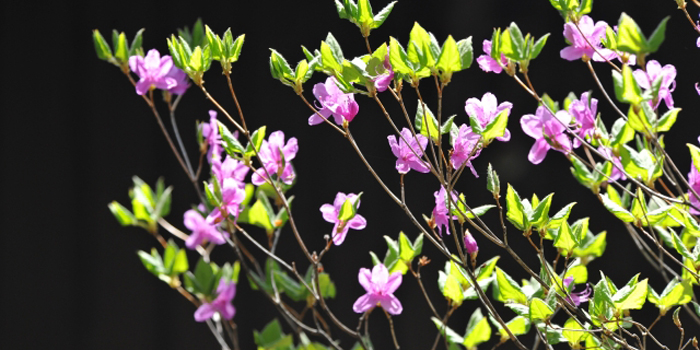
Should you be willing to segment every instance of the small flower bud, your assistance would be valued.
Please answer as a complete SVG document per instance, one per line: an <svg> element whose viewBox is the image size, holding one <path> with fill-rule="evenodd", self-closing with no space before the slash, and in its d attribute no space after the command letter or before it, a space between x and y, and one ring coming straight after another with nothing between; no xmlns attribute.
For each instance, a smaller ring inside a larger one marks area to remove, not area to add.
<svg viewBox="0 0 700 350"><path fill-rule="evenodd" d="M469 230L466 230L464 236L464 242L467 253L471 255L472 254L478 252L479 249L477 243L473 237L470 233Z"/></svg>
<svg viewBox="0 0 700 350"><path fill-rule="evenodd" d="M423 256L419 259L418 264L422 267L427 265L431 262L429 258L426 257L428 256Z"/></svg>

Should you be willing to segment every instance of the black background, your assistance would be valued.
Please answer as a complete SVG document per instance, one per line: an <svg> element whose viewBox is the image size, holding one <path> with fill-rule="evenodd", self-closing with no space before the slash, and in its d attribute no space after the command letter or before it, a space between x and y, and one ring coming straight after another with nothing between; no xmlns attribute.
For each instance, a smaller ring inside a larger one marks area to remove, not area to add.
<svg viewBox="0 0 700 350"><path fill-rule="evenodd" d="M230 26L234 34L247 33L242 57L233 70L234 83L250 126L268 125L268 131L280 130L299 139L300 150L295 163L298 173L294 214L310 249L321 250L331 225L323 221L317 207L332 201L336 192L364 192L361 212L368 220L367 230L350 233L344 245L332 249L323 262L336 283L339 297L328 302L341 320L354 328L358 319L350 307L363 290L356 280L358 268L371 266L368 249L384 256L384 235L395 237L401 229L413 238L418 233L367 172L346 141L326 126L307 126L309 111L292 90L269 78L268 48L275 48L293 63L303 57L299 44L314 50L329 30L338 38L347 57L364 54L365 48L357 27L337 17L332 1L294 2L136 2L55 1L50 3L2 2L2 17L2 193L2 282L3 348L156 349L216 348L216 343L205 325L193 321L194 307L163 283L145 271L134 252L149 249L157 243L141 229L120 227L106 208L112 199L126 204L133 174L152 184L160 176L175 187L170 221L182 229L181 214L197 201L194 192L169 149L150 111L118 69L95 58L90 31L97 28L108 38L113 27L131 36L145 26L144 48L167 52L165 37L200 17L218 34ZM514 104L509 125L513 138L508 144L495 142L473 162L481 177L464 176L457 188L466 194L472 206L490 202L484 183L487 164L491 162L504 183L511 182L522 196L555 192L553 209L577 201L571 218L590 217L593 232L608 230L608 250L603 258L589 264L591 281L597 281L600 268L621 286L638 271L660 292L665 283L632 245L622 225L597 204L597 199L570 176L566 159L554 151L537 167L526 160L532 140L521 132L518 117L535 111L536 103L507 76L483 73L474 62L472 68L456 75L445 92L444 115L457 114L457 122L467 122L463 101L490 91ZM547 1L403 1L399 2L386 24L369 37L374 48L391 35L404 44L415 20L442 41L451 33L457 40L473 35L475 58L482 53L481 42L491 36L492 29L516 21L524 32L552 34L540 58L530 66L534 87L560 101L570 92L592 90L607 125L617 118L594 84L584 64L560 60L558 51L565 47L562 19ZM690 165L684 143L695 142L698 132L694 64L700 56L694 31L672 1L596 1L592 18L614 24L623 10L637 20L647 35L666 15L671 15L663 50L649 58L677 65L676 105L684 108L674 129L666 137L667 147L684 173ZM365 154L394 191L399 187L386 137L392 132L375 104L359 95L360 113L351 126ZM414 279L407 274L397 295L404 305L404 313L393 319L404 349L425 349L431 345L436 332ZM277 316L272 305L243 282L234 301L244 349L254 348L251 333ZM195 152L194 121L208 119L207 110L213 107L192 87L184 97L177 118L187 147ZM407 175L408 201L416 213L430 213L438 184L430 176L413 173ZM435 279L444 262L427 242L423 253L436 261L424 269L424 281L433 300L442 301ZM234 110L217 64L205 77L209 89L228 109ZM371 320L375 345L379 349L390 347L386 319L376 313ZM290 231L285 231L280 243L281 254L307 268ZM477 302L466 302L449 322L460 333ZM538 266L524 239L513 233L511 241L532 268ZM667 316L654 332L676 342L677 331ZM480 235L480 261L501 253ZM517 279L527 276L505 255L500 263ZM657 315L654 306L632 314L647 325ZM601 79L611 92L610 69L603 64L595 64ZM216 261L234 260L231 250L222 247L213 254ZM380 95L395 117L400 111L389 95ZM427 81L422 90L427 101L435 101L435 95ZM306 85L306 97L312 100L311 86L323 79L319 74ZM415 107L415 95L408 90L405 95L410 113ZM488 213L485 221L496 228L497 214ZM346 348L353 342L336 329ZM438 311L443 314L446 305L437 302ZM386 3L376 2L375 12Z"/></svg>

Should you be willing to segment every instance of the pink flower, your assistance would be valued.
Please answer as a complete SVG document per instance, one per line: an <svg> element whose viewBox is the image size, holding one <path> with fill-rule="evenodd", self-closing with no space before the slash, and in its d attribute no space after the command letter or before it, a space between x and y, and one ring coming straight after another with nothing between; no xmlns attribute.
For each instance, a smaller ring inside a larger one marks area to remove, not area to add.
<svg viewBox="0 0 700 350"><path fill-rule="evenodd" d="M662 67L658 61L654 60L647 61L646 72L640 69L638 69L633 72L635 79L640 86L646 90L650 90L660 78L661 80L661 84L659 88L658 94L650 104L657 109L662 98L669 109L674 107L674 102L671 94L676 88L675 78L677 74L676 69L673 65L669 64Z"/></svg>
<svg viewBox="0 0 700 350"><path fill-rule="evenodd" d="M608 25L605 21L600 21L594 24L593 20L588 15L583 15L578 23L579 31L573 23L569 22L565 23L563 35L567 41L571 45L561 50L560 54L561 58L572 61L580 59L584 57L590 58L597 62L614 59L618 56L616 52L602 47L601 41L605 34Z"/></svg>
<svg viewBox="0 0 700 350"><path fill-rule="evenodd" d="M450 235L449 225L449 221L458 218L453 215L448 215L451 213L448 210L446 203L446 191L442 185L439 191L434 192L435 203L436 205L433 211L432 216L435 224L437 228L440 235L442 235L442 230L444 226L446 234ZM452 203L450 204L450 208L454 208L458 200L457 193L454 191L452 191Z"/></svg>
<svg viewBox="0 0 700 350"><path fill-rule="evenodd" d="M596 117L598 100L594 98L589 98L589 92L584 92L581 96L580 100L574 100L569 107L569 111L576 121L579 127L576 133L582 138L588 136L592 137L595 131ZM573 147L578 148L581 144L580 140L576 137L573 141Z"/></svg>
<svg viewBox="0 0 700 350"><path fill-rule="evenodd" d="M333 204L324 204L319 208L325 221L330 223L334 223L332 234L332 238L335 245L339 245L342 244L346 237L349 228L356 230L363 230L366 226L366 220L363 216L356 214L351 218L345 221L339 219L340 212L343 205L347 200L359 207L359 202L354 203L359 200L357 195L353 193L346 194L338 191Z"/></svg>
<svg viewBox="0 0 700 350"><path fill-rule="evenodd" d="M623 169L620 157L613 154L612 149L601 145L598 147L598 151L609 161L612 161L613 165L612 169L612 173L607 181L611 182L619 180L625 180L627 179L624 172L619 169Z"/></svg>
<svg viewBox="0 0 700 350"><path fill-rule="evenodd" d="M308 120L309 125L316 125L322 123L324 118L328 119L332 115L334 119L335 123L342 126L344 121L350 122L357 114L360 108L354 98L354 94L350 93L344 93L338 88L337 83L334 77L329 77L325 83L319 83L314 86L313 92L317 100L321 105L318 113L314 113ZM322 119L318 114L322 114Z"/></svg>
<svg viewBox="0 0 700 350"><path fill-rule="evenodd" d="M134 55L129 58L129 67L140 79L135 86L137 94L144 95L150 90L155 88L163 90L172 90L171 92L178 94L184 93L187 87L186 74L183 77L179 72L185 73L174 67L171 56L167 55L161 57L159 52L152 48L145 57Z"/></svg>
<svg viewBox="0 0 700 350"><path fill-rule="evenodd" d="M207 241L218 245L226 243L225 237L229 237L227 232L221 233L215 225L208 223L199 211L192 209L185 212L184 217L184 225L192 232L185 242L186 247L190 249L194 249L203 242ZM200 210L204 211L204 207L200 205Z"/></svg>
<svg viewBox="0 0 700 350"><path fill-rule="evenodd" d="M430 171L430 166L420 158L423 154L428 142L427 138L421 134L417 134L415 139L410 130L404 127L400 135L404 138L399 138L398 143L395 135L388 135L388 141L393 154L398 158L396 162L396 170L401 174L406 174L412 169L422 173L426 173ZM404 140L404 139L408 141L408 145ZM416 143L416 137L418 141Z"/></svg>
<svg viewBox="0 0 700 350"><path fill-rule="evenodd" d="M382 92L386 90L390 84L394 77L394 72L390 63L389 59L389 55L387 55L384 61L383 65L386 70L385 72L376 76L373 80L375 87L378 92Z"/></svg>
<svg viewBox="0 0 700 350"><path fill-rule="evenodd" d="M225 161L221 162L217 160L213 162L212 167L212 172L220 182L221 185L223 185L224 179L231 178L237 181L240 185L244 185L245 178L249 170L249 169L244 162L235 159L227 155Z"/></svg>
<svg viewBox="0 0 700 350"><path fill-rule="evenodd" d="M512 103L506 101L498 104L495 96L489 92L488 92L483 95L481 100L474 98L469 98L465 103L465 112L472 118L476 118L479 122L480 126L484 128L494 120L501 112L505 111L508 116L512 107ZM510 133L508 129L506 129L504 135L501 137L497 137L498 140L506 142L510 140Z"/></svg>
<svg viewBox="0 0 700 350"><path fill-rule="evenodd" d="M465 233L464 242L467 253L471 255L472 254L478 252L479 248L477 243L476 241L469 231L467 230Z"/></svg>
<svg viewBox="0 0 700 350"><path fill-rule="evenodd" d="M524 115L520 120L523 131L529 136L536 140L529 153L528 158L533 164L540 164L550 148L565 153L569 153L572 149L571 141L566 134L566 129L564 125L568 125L571 119L570 114L563 110L557 111L556 118L543 106L539 106L536 111L536 115Z"/></svg>
<svg viewBox="0 0 700 350"><path fill-rule="evenodd" d="M216 207L208 216L206 220L209 224L221 222L230 215L236 216L237 217L241 209L240 206L246 196L244 185L232 178L227 178L223 180L222 189L222 201L220 207Z"/></svg>
<svg viewBox="0 0 700 350"><path fill-rule="evenodd" d="M271 175L277 175L286 184L291 184L296 176L290 161L294 159L298 151L298 146L297 139L293 137L285 142L285 137L283 131L276 131L269 135L268 140L264 140L258 153L258 156L265 170L259 168L253 173L251 181L254 185L258 186L262 185L267 177L266 171Z"/></svg>
<svg viewBox="0 0 700 350"><path fill-rule="evenodd" d="M386 267L381 263L373 267L372 271L366 268L361 268L358 277L359 282L366 291L366 293L357 299L353 306L353 310L357 313L363 313L368 311L378 305L385 309L384 310L393 315L397 315L401 313L403 309L401 303L393 294L401 284L402 280L402 274L397 271L390 275Z"/></svg>
<svg viewBox="0 0 700 350"><path fill-rule="evenodd" d="M694 163L691 163L691 169L688 175L688 181L689 185L694 191L700 195L700 174L696 168ZM700 199L696 196L689 189L688 194L689 200L691 205L690 209L690 213L696 215L700 214L700 212L694 208L700 208Z"/></svg>
<svg viewBox="0 0 700 350"><path fill-rule="evenodd" d="M217 112L213 110L209 110L210 120L209 124L204 123L200 124L201 132L202 136L206 141L209 146L207 154L207 158L209 163L213 165L215 161L220 161L223 148L221 144L221 137L219 134L219 127L217 119ZM222 179L219 180L223 181Z"/></svg>
<svg viewBox="0 0 700 350"><path fill-rule="evenodd" d="M203 322L213 317L213 316L217 311L223 319L230 320L235 316L235 309L231 302L235 295L236 289L236 285L231 280L228 284L225 278L220 279L217 289L217 297L211 302L203 302L194 313L194 317L197 322Z"/></svg>
<svg viewBox="0 0 700 350"><path fill-rule="evenodd" d="M482 44L482 49L484 53L477 58L477 62L482 70L486 72L493 72L497 74L501 73L504 65L505 67L508 63L508 59L502 53L500 63L492 58L491 55L492 44L490 40L484 40Z"/></svg>
<svg viewBox="0 0 700 350"><path fill-rule="evenodd" d="M469 167L474 176L479 177L470 161L475 158L482 152L479 148L472 156L472 153L477 146L481 138L479 134L474 133L471 128L464 123L459 129L458 135L453 140L454 144L451 156L450 161L454 169L458 169L465 165Z"/></svg>
<svg viewBox="0 0 700 350"><path fill-rule="evenodd" d="M573 292L569 293L569 301L576 306L578 306L583 303L589 300L590 295L592 294L592 290L590 286L586 283L586 290L579 292ZM569 287L573 282L574 278L570 276L564 279L563 282L565 288L569 288Z"/></svg>

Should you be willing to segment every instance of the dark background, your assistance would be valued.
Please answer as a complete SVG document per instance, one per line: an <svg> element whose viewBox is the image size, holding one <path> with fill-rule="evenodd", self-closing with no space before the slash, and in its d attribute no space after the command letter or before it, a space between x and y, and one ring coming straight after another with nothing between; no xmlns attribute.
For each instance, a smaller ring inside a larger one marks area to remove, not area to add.
<svg viewBox="0 0 700 350"><path fill-rule="evenodd" d="M360 213L369 220L367 230L350 233L345 243L329 252L323 263L336 282L339 297L328 302L342 321L353 327L358 320L351 303L364 292L356 280L358 268L371 266L368 249L382 256L386 248L382 235L396 236L401 229L413 239L418 232L370 176L345 141L326 126L307 126L308 110L292 90L269 78L268 48L275 48L291 62L304 58L299 45L315 50L330 30L339 40L347 58L366 52L357 27L338 18L331 0L306 2L212 2L205 5L191 2L2 2L2 18L2 128L2 282L3 348L156 349L216 348L216 343L205 325L193 321L194 307L169 287L146 272L134 252L149 249L157 243L141 229L120 227L106 208L112 199L126 204L133 174L152 184L160 176L175 187L170 221L183 230L182 213L196 202L195 192L182 172L149 110L117 68L95 58L90 31L98 28L108 39L113 28L126 32L129 37L145 26L144 48L167 53L165 37L200 17L218 34L230 26L234 34L247 33L242 57L233 70L234 83L251 128L266 124L269 131L280 130L299 139L300 151L295 162L298 173L294 214L311 250L321 250L331 225L323 221L317 207L332 201L336 192L364 192ZM471 69L457 74L445 92L444 115L457 114L457 122L467 122L463 101L490 91L514 104L509 125L513 137L510 143L494 143L473 162L481 177L464 176L457 188L466 194L471 205L489 203L484 174L489 161L500 174L502 183L511 182L523 197L555 192L553 211L576 200L572 219L590 216L592 232L608 230L608 250L603 258L589 265L591 281L598 281L597 269L604 269L619 286L639 271L659 292L665 283L632 245L622 225L597 204L596 198L570 176L566 159L554 151L537 167L526 160L533 140L521 132L518 117L535 111L536 103L507 76L482 73L475 62ZM383 27L374 31L370 39L374 48L391 35L405 43L414 20L436 35L440 43L451 33L457 40L473 35L475 58L481 54L481 41L491 37L492 27L504 27L515 20L525 33L552 34L540 58L530 66L534 86L560 102L572 89L577 95L591 89L608 126L616 117L595 86L583 63L560 60L559 52L564 46L562 19L547 1L421 1L401 0ZM684 173L690 167L684 143L695 142L698 132L694 63L700 58L695 33L672 1L596 1L592 18L614 24L624 8L648 35L662 18L671 14L663 51L648 58L677 65L676 105L684 108L674 129L666 137L667 147ZM358 95L361 110L351 127L366 155L394 191L399 187L386 137L392 132L374 103ZM393 319L404 349L425 349L431 345L436 332L414 279L407 274L397 295L404 305L404 313ZM253 348L252 333L277 316L272 305L243 281L234 300L243 348ZM195 152L194 121L208 119L207 110L213 107L192 87L183 98L177 120L188 149ZM430 213L438 184L430 176L411 173L407 176L408 200L416 213ZM427 242L423 253L436 261L424 269L425 283L441 314L446 310L435 281L444 262ZM232 105L216 63L205 77L209 90L232 111ZM390 347L385 318L375 314L371 320L375 344L379 349ZM289 230L284 231L280 244L281 254L307 268ZM449 322L460 333L477 302L466 302ZM512 242L535 270L537 263L523 238L513 234ZM667 316L654 332L677 341L677 331ZM501 252L479 235L480 261ZM657 314L651 304L632 314L647 325ZM526 276L507 255L500 262L517 280ZM233 261L233 253L223 246L213 254L216 261ZM596 63L600 78L611 89L609 67ZM324 79L318 74L306 85L306 97L312 100L311 85ZM400 111L387 94L381 96L396 117ZM405 91L410 114L415 109L415 94ZM489 212L484 220L496 228L498 215ZM431 104L435 96L428 83L422 91ZM346 348L353 343L336 329ZM375 12L387 2L375 1ZM504 310L505 319L514 315Z"/></svg>

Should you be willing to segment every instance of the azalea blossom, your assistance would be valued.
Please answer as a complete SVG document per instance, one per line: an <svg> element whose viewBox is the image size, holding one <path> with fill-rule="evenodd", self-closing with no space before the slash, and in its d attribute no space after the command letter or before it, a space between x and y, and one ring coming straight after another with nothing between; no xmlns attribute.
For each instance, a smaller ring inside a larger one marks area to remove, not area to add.
<svg viewBox="0 0 700 350"><path fill-rule="evenodd" d="M594 98L589 98L589 92L584 92L581 96L580 100L574 100L570 105L568 110L575 119L579 128L575 131L581 138L585 138L587 136L592 137L595 131L596 125L596 117L598 100ZM581 145L581 141L577 137L573 141L573 147L577 148Z"/></svg>
<svg viewBox="0 0 700 350"><path fill-rule="evenodd" d="M129 58L129 64L130 70L136 74L140 79L135 86L137 94L143 95L152 89L168 90L173 93L178 94L182 94L187 88L188 84L186 79L186 75L173 64L171 56L167 55L161 56L157 50L151 48L145 57L134 55Z"/></svg>
<svg viewBox="0 0 700 350"><path fill-rule="evenodd" d="M620 169L624 169L619 156L614 155L611 148L600 145L597 150L609 161L612 161L613 165L612 169L612 173L607 181L612 182L619 180L627 180L625 173Z"/></svg>
<svg viewBox="0 0 700 350"><path fill-rule="evenodd" d="M220 182L223 186L224 179L231 178L237 181L240 185L244 185L245 178L249 170L243 161L240 161L227 155L225 160L222 162L218 161L214 161L212 165L212 172Z"/></svg>
<svg viewBox="0 0 700 350"><path fill-rule="evenodd" d="M532 147L527 158L534 164L540 164L551 148L564 153L569 153L572 149L572 145L571 141L567 135L565 125L570 123L571 117L569 113L563 110L558 111L555 118L545 106L539 106L536 111L535 115L528 114L523 116L520 121L523 131L529 136L535 139L535 143Z"/></svg>
<svg viewBox="0 0 700 350"><path fill-rule="evenodd" d="M602 20L594 24L593 19L586 15L580 18L578 25L580 32L576 25L570 22L564 23L564 30L563 34L568 43L571 45L561 50L560 54L561 58L571 61L581 59L592 59L599 62L607 60L611 60L619 56L616 52L602 47L602 38L604 38L608 24Z"/></svg>
<svg viewBox="0 0 700 350"><path fill-rule="evenodd" d="M428 142L427 138L421 134L417 134L415 139L409 129L404 128L401 132L401 136L398 141L395 135L389 135L388 140L392 153L397 157L396 166L396 170L402 174L406 174L412 169L422 173L426 173L430 171L430 166L424 161L421 158ZM404 140L408 141L408 145L405 141Z"/></svg>
<svg viewBox="0 0 700 350"><path fill-rule="evenodd" d="M207 158L209 163L213 165L215 161L220 161L221 155L223 148L221 144L221 137L219 133L219 127L217 119L217 112L213 110L209 111L210 118L210 122L200 124L201 132L202 136L206 141L209 146L207 154Z"/></svg>
<svg viewBox="0 0 700 350"><path fill-rule="evenodd" d="M388 269L384 265L380 263L371 270L364 268L360 269L358 277L359 282L367 293L357 299L353 306L353 310L357 313L363 313L372 309L376 306L380 306L387 312L393 315L397 315L401 313L403 309L402 305L398 299L393 294L401 284L402 280L402 274L398 271L389 275Z"/></svg>
<svg viewBox="0 0 700 350"><path fill-rule="evenodd" d="M378 92L382 92L386 90L389 86L394 77L394 72L389 60L389 55L387 54L383 63L383 65L386 71L383 73L376 76L373 80L375 87Z"/></svg>
<svg viewBox="0 0 700 350"><path fill-rule="evenodd" d="M478 149L474 152L478 145L481 138L479 134L473 132L471 128L464 123L459 129L457 136L453 140L454 144L451 156L450 161L454 169L458 169L465 165L469 168L475 177L479 177L470 161L480 155L481 149Z"/></svg>
<svg viewBox="0 0 700 350"><path fill-rule="evenodd" d="M236 285L232 281L228 281L224 278L221 278L217 288L217 296L213 301L202 303L194 313L194 317L197 322L203 322L212 318L214 314L218 312L223 319L230 320L235 316L235 308L231 303L231 302L235 295L236 291Z"/></svg>
<svg viewBox="0 0 700 350"><path fill-rule="evenodd" d="M193 250L203 242L211 242L218 245L226 243L225 237L228 237L228 232L220 232L215 225L209 224L199 211L192 209L185 212L184 217L184 225L192 232L184 243L186 247ZM200 204L199 209L203 212L205 208Z"/></svg>
<svg viewBox="0 0 700 350"><path fill-rule="evenodd" d="M291 184L296 176L290 161L294 159L298 151L298 143L296 138L292 137L285 144L285 136L283 131L276 131L269 135L268 140L264 140L258 152L258 156L263 166L255 171L252 176L252 183L257 186L262 185L267 177L267 174L272 175L276 175L286 184Z"/></svg>
<svg viewBox="0 0 700 350"><path fill-rule="evenodd" d="M232 178L227 178L223 180L221 192L222 198L221 206L213 209L206 219L207 223L211 224L215 224L220 222L227 218L230 214L237 217L241 209L240 205L246 197L244 186L239 182Z"/></svg>
<svg viewBox="0 0 700 350"><path fill-rule="evenodd" d="M483 95L482 99L472 98L467 99L465 103L465 111L470 118L476 118L479 122L480 126L484 128L492 122L500 113L505 111L508 116L512 108L512 103L506 101L498 104L496 96L488 92ZM510 140L510 131L506 128L503 136L495 138L498 140L506 142Z"/></svg>
<svg viewBox="0 0 700 350"><path fill-rule="evenodd" d="M482 44L482 49L484 53L477 58L477 62L482 70L486 72L493 72L497 74L501 73L504 66L508 65L508 60L502 53L500 63L492 58L491 55L492 44L490 40L484 40Z"/></svg>
<svg viewBox="0 0 700 350"><path fill-rule="evenodd" d="M321 105L318 112L311 115L308 121L309 125L316 125L322 123L324 119L328 119L332 115L334 119L335 123L342 126L344 121L350 122L357 114L359 110L359 106L354 98L354 94L350 93L343 93L338 87L335 77L329 77L325 83L319 83L314 86L313 93L317 100ZM323 118L318 115L319 113Z"/></svg>
<svg viewBox="0 0 700 350"><path fill-rule="evenodd" d="M697 169L694 163L692 163L690 171L688 175L688 181L690 188L700 195L700 173ZM690 213L695 215L699 215L700 211L694 208L700 208L700 200L690 189L688 192L688 197L691 205L690 209Z"/></svg>
<svg viewBox="0 0 700 350"><path fill-rule="evenodd" d="M357 195L353 193L346 194L338 191L332 206L331 204L324 204L319 208L325 221L330 223L334 223L332 234L333 243L336 245L342 244L345 239L349 229L360 230L364 229L366 226L366 219L362 216L356 213L353 217L346 221L340 220L339 217L341 209L346 200L348 200L359 207L359 199Z"/></svg>
<svg viewBox="0 0 700 350"><path fill-rule="evenodd" d="M592 295L592 290L590 286L586 283L586 290L579 292L573 292L569 293L569 301L576 306L578 306L583 303L589 300L591 293ZM570 276L564 279L563 282L565 288L569 288L569 286L574 282L574 278Z"/></svg>
<svg viewBox="0 0 700 350"><path fill-rule="evenodd" d="M673 65L669 64L662 67L658 61L654 60L647 61L646 72L640 69L638 69L633 72L635 79L639 85L641 87L646 90L650 90L660 78L661 81L658 93L654 100L649 102L654 108L658 108L661 100L664 100L666 106L670 109L674 107L674 102L671 94L675 89L676 84L675 80L677 73L676 69Z"/></svg>
<svg viewBox="0 0 700 350"><path fill-rule="evenodd" d="M470 230L467 230L464 236L464 240L465 248L468 254L472 254L478 252L479 248L477 243L476 241L469 231Z"/></svg>
<svg viewBox="0 0 700 350"><path fill-rule="evenodd" d="M436 205L433 210L432 217L440 235L442 235L443 226L446 230L446 234L450 235L449 225L449 221L458 218L455 216L450 214L446 204L446 191L442 185L439 191L434 192L435 204ZM457 193L454 191L452 191L452 202L450 208L454 208L458 200Z"/></svg>

